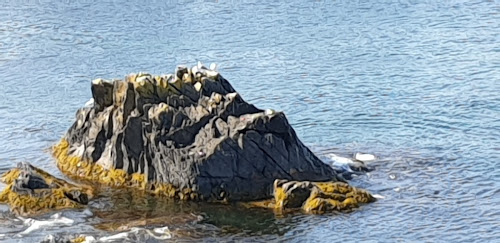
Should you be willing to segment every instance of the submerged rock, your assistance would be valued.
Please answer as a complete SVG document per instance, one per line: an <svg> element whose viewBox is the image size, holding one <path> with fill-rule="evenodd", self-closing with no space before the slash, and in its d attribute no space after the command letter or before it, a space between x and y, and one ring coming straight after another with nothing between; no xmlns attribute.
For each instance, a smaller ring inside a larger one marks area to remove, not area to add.
<svg viewBox="0 0 500 243"><path fill-rule="evenodd" d="M275 209L282 211L284 210L300 208L306 212L311 213L323 213L329 211L339 211L346 210L358 207L362 203L367 203L375 201L375 198L370 195L367 191L355 188L343 182L302 182L298 181L276 180L274 184L274 191Z"/></svg>
<svg viewBox="0 0 500 243"><path fill-rule="evenodd" d="M337 181L334 170L315 156L299 139L283 113L270 110L261 110L243 100L226 79L216 72L201 65L191 68L179 65L174 75L154 76L142 73L129 75L123 80L108 81L100 79L92 81L93 106L78 109L75 122L61 141L54 149L59 168L70 176L117 186L130 186L181 199L198 199L214 201L225 200L254 200L272 197L272 186L275 179L318 181Z"/></svg>
<svg viewBox="0 0 500 243"><path fill-rule="evenodd" d="M92 190L89 188L77 186L57 178L38 168L34 167L28 163L19 163L17 168L13 168L5 173L0 177L0 181L8 185L0 194L0 203L6 203L11 207L11 211L22 215L38 213L44 212L51 209L76 208L86 205L92 196Z"/></svg>

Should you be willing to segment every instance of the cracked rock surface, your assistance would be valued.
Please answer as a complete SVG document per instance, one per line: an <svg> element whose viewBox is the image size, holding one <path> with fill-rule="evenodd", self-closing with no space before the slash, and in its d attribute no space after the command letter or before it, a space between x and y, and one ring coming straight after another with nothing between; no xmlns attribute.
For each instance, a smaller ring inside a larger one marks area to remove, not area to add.
<svg viewBox="0 0 500 243"><path fill-rule="evenodd" d="M109 81L100 79L92 81L93 102L77 111L76 120L63 139L64 149L56 154L61 170L71 176L97 180L95 170L114 171L123 171L127 178L142 178L141 186L147 190L159 190L160 185L167 185L175 191L167 194L174 197L208 200L256 200L272 197L274 179L283 179L291 181L337 181L336 172L317 157L300 141L283 113L270 110L261 110L243 100L226 79L215 71L199 64L191 68L179 65L173 75L154 76L142 73L128 75L122 80ZM85 171L74 169L67 163L85 163L89 169Z"/></svg>

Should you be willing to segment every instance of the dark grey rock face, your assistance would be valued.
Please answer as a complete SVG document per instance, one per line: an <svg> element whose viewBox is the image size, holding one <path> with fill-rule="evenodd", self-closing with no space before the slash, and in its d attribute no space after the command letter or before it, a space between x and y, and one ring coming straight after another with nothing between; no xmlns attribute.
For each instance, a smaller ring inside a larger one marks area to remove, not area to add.
<svg viewBox="0 0 500 243"><path fill-rule="evenodd" d="M27 163L19 163L17 168L20 170L19 176L18 177L13 184L12 190L20 194L25 193L30 193L37 189L45 189L50 188L43 177L37 173L32 165Z"/></svg>
<svg viewBox="0 0 500 243"><path fill-rule="evenodd" d="M152 76L147 74L129 75L123 80L106 81L96 80L92 82L93 105L78 110L75 122L64 137L69 144L70 155L101 165L106 169L122 169L129 174L136 173L144 174L149 182L170 184L182 190L187 188L198 194L200 199L209 200L253 200L271 197L274 179L321 181L337 180L335 171L319 159L300 141L283 113L270 110L261 110L243 100L236 92L227 80L214 71L199 65L192 68L179 67L174 75Z"/></svg>

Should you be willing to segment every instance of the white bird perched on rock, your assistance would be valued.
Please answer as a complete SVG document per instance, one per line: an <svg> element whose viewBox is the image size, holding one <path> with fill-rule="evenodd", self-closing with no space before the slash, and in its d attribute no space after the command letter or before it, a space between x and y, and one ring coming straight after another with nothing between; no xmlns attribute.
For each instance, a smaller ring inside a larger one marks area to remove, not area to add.
<svg viewBox="0 0 500 243"><path fill-rule="evenodd" d="M197 67L199 70L204 69L208 69L201 63L203 62L199 61L198 60Z"/></svg>
<svg viewBox="0 0 500 243"><path fill-rule="evenodd" d="M272 109L266 109L264 113L265 115L270 116L275 114L275 111Z"/></svg>
<svg viewBox="0 0 500 243"><path fill-rule="evenodd" d="M85 104L84 107L93 107L94 105L94 99L93 98L89 99Z"/></svg>
<svg viewBox="0 0 500 243"><path fill-rule="evenodd" d="M199 71L198 66L193 66L191 69L191 71L192 75L196 77L196 75L197 75Z"/></svg>

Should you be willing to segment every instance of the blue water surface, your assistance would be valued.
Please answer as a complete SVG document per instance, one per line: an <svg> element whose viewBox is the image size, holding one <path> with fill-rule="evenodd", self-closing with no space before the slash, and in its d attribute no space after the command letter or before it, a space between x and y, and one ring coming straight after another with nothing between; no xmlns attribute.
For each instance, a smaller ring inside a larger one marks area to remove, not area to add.
<svg viewBox="0 0 500 243"><path fill-rule="evenodd" d="M73 122L75 111L91 98L90 81L96 78L120 78L131 72L171 73L178 64L194 65L197 61L218 63L220 72L246 100L260 107L284 111L302 141L321 157L334 153L348 157L357 152L373 153L379 159L371 164L375 171L354 178L351 183L385 197L349 214L273 216L272 212L214 208L199 214L207 220L199 222L165 221L164 226L177 227L181 233L173 234L175 240L330 242L334 241L353 242L365 241L382 242L491 242L500 239L500 154L500 1L483 1L360 1L297 0L282 2L245 0L183 1L102 1L2 0L0 6L0 173L24 160L62 177L47 149L60 139ZM76 225L50 228L19 236L26 227L3 206L0 221L0 239L13 242L42 240L47 235L83 234L98 237L113 234L94 225L105 216L76 211L63 212L76 219ZM91 207L107 208L108 199L101 199Z"/></svg>

